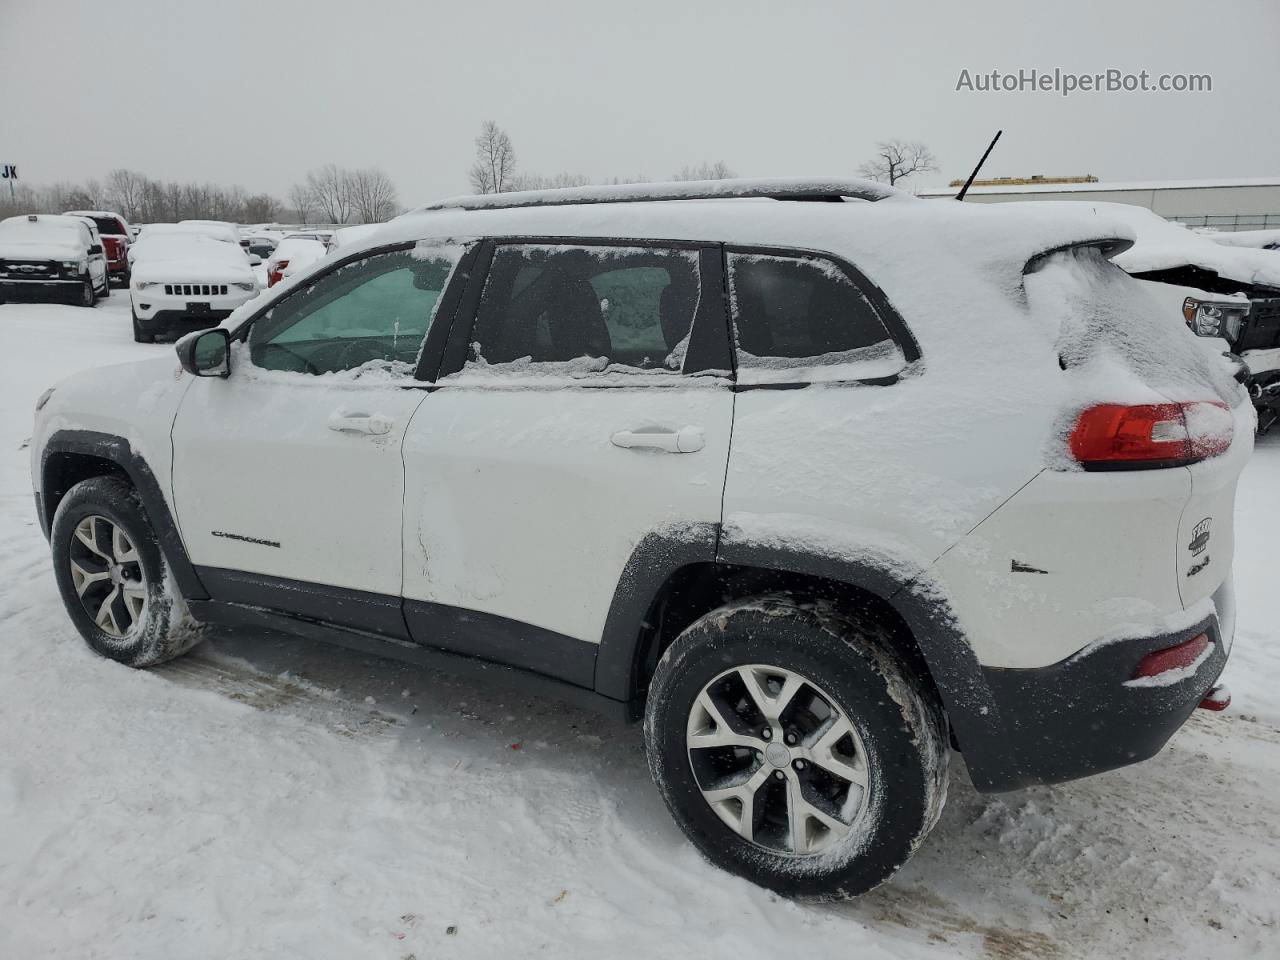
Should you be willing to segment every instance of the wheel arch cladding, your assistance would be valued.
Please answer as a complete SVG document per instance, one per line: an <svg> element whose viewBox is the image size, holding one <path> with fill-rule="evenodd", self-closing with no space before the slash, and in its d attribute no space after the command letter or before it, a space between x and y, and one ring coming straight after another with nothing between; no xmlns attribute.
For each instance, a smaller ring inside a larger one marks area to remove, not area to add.
<svg viewBox="0 0 1280 960"><path fill-rule="evenodd" d="M38 502L39 520L47 538L59 502L74 484L94 476L111 475L126 480L138 493L147 520L151 525L179 588L186 599L207 599L208 595L188 557L181 537L159 483L146 460L122 437L93 431L63 430L50 435L41 454L41 489Z"/></svg>
<svg viewBox="0 0 1280 960"><path fill-rule="evenodd" d="M760 592L790 590L837 598L856 605L871 603L898 626L896 650L936 693L942 704L976 787L986 790L1009 788L1007 777L1015 762L1006 753L1002 716L970 643L959 626L942 591L920 571L911 572L893 562L826 554L796 547L720 540L715 523L682 528L678 534L656 532L646 536L634 550L617 588L601 644L596 673L596 691L619 700L643 700L650 666L680 630L710 608ZM692 603L689 612L673 614L669 605L683 597Z"/></svg>

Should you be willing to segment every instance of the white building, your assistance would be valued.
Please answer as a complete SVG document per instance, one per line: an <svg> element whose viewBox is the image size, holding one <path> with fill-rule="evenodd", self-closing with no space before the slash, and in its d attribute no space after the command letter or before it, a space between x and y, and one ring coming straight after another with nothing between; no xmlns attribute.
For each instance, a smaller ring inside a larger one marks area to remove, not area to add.
<svg viewBox="0 0 1280 960"><path fill-rule="evenodd" d="M1206 226L1226 231L1280 228L1280 177L1220 180L1029 184L970 187L965 202L998 202L1036 200L1069 200L1121 202L1145 207L1168 219L1202 227ZM959 187L918 191L921 197L955 197Z"/></svg>

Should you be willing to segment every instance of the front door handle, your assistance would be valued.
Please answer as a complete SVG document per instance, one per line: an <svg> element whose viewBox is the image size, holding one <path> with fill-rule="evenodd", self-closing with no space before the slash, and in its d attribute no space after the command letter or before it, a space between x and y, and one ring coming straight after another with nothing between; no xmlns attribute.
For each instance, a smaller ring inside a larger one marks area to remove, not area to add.
<svg viewBox="0 0 1280 960"><path fill-rule="evenodd" d="M623 448L648 448L661 450L671 453L691 453L702 449L705 445L705 437L701 428L694 426L686 426L676 431L620 431L613 434L610 440L614 445Z"/></svg>
<svg viewBox="0 0 1280 960"><path fill-rule="evenodd" d="M380 414L351 414L340 410L332 413L328 420L328 428L333 431L358 433L370 435L385 435L392 430L393 424L390 418Z"/></svg>

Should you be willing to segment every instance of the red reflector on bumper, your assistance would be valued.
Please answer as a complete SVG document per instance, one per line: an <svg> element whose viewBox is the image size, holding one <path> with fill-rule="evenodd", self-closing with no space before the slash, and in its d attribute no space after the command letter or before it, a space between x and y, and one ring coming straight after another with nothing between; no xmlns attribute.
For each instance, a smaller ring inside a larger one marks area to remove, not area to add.
<svg viewBox="0 0 1280 960"><path fill-rule="evenodd" d="M1223 684L1217 684L1207 692L1204 698L1199 704L1199 708L1214 711L1223 711L1231 704L1231 695L1227 687Z"/></svg>
<svg viewBox="0 0 1280 960"><path fill-rule="evenodd" d="M1172 670L1184 669L1192 666L1210 645L1208 634L1200 634L1184 643L1147 654L1139 663L1133 675L1133 679L1156 676Z"/></svg>

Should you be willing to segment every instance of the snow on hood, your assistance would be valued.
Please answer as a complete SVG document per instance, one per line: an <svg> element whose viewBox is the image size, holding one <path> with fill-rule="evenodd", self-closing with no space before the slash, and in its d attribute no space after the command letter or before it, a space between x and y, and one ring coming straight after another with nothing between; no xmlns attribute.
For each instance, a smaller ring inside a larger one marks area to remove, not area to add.
<svg viewBox="0 0 1280 960"><path fill-rule="evenodd" d="M131 250L132 270L134 277L147 280L192 282L197 281L234 283L253 280L253 273L247 258L241 248L206 236L173 234L169 235L156 235L140 240Z"/></svg>
<svg viewBox="0 0 1280 960"><path fill-rule="evenodd" d="M1134 246L1114 258L1114 262L1131 275L1191 266L1215 273L1221 277L1244 284L1257 284L1280 288L1280 253L1226 245L1163 218L1148 209L1128 204L1104 202L1088 203L1077 201L1028 201L1008 205L1083 208L1094 211L1098 216L1125 222L1136 236Z"/></svg>
<svg viewBox="0 0 1280 960"><path fill-rule="evenodd" d="M84 259L87 254L85 248L76 243L54 243L44 240L16 241L8 237L0 237L0 258L67 261Z"/></svg>
<svg viewBox="0 0 1280 960"><path fill-rule="evenodd" d="M38 220L33 221L24 216L11 217L0 222L0 257L32 259L81 260L87 253L79 220L71 217L41 215Z"/></svg>
<svg viewBox="0 0 1280 960"><path fill-rule="evenodd" d="M166 282L236 283L252 282L254 278L251 268L246 264L241 266L197 258L189 259L135 261L132 270L132 277L140 280Z"/></svg>
<svg viewBox="0 0 1280 960"><path fill-rule="evenodd" d="M1208 233L1200 234L1207 237L1217 244L1233 247L1245 247L1261 249L1280 244L1280 229L1246 230L1245 231Z"/></svg>

